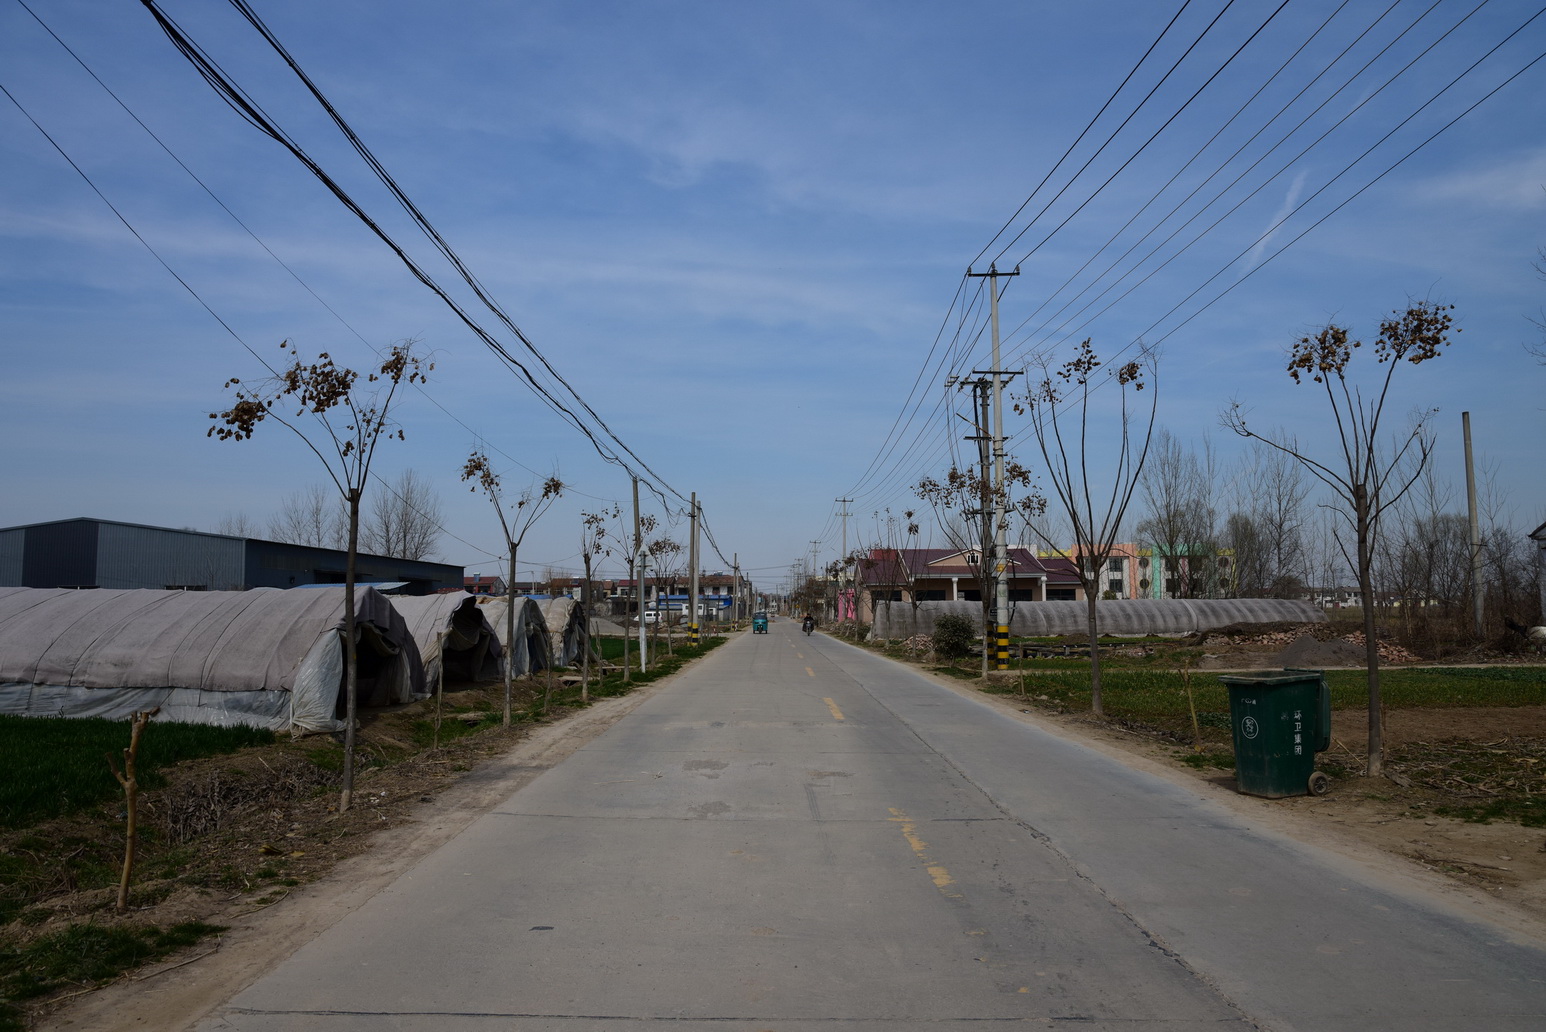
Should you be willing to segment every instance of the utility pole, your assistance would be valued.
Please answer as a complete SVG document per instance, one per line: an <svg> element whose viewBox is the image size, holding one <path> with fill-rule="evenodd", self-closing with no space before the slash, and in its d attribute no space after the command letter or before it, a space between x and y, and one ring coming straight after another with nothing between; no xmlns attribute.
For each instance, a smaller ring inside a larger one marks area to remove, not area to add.
<svg viewBox="0 0 1546 1032"><path fill-rule="evenodd" d="M816 581L820 574L817 557L820 545L820 541L811 541L812 546L808 577L807 578L807 588L813 587L811 582ZM825 590L823 584L822 589L822 598L824 598Z"/></svg>
<svg viewBox="0 0 1546 1032"><path fill-rule="evenodd" d="M995 581L996 621L996 670L1006 670L1008 665L1009 608L1008 563L1002 387L1004 380L1000 357L999 291L997 284L999 276L1012 277L1021 274L1018 265L1013 272L1000 273L994 264L990 264L990 271L981 274L968 271L968 277L988 277L990 282L992 350L992 367L989 371L992 379L993 427L993 517L994 521L993 570Z"/></svg>
<svg viewBox="0 0 1546 1032"><path fill-rule="evenodd" d="M1471 587L1473 614L1473 632L1479 640L1484 636L1484 603L1482 569L1482 553L1471 435L1470 412L1462 412L1462 423L1464 447L1464 457L1468 502L1471 569Z"/></svg>
<svg viewBox="0 0 1546 1032"><path fill-rule="evenodd" d="M738 557L738 553L733 552L732 559L732 588L731 592L732 602L732 616L735 629L739 630L739 622L741 618L741 596Z"/></svg>
<svg viewBox="0 0 1546 1032"><path fill-rule="evenodd" d="M699 566L698 543L699 508L694 491L691 498L689 557L690 568L689 587L689 605L691 609L688 626L689 630L689 644L696 647L700 642L700 632L698 612L699 602Z"/></svg>
<svg viewBox="0 0 1546 1032"><path fill-rule="evenodd" d="M847 498L840 498L836 500L843 507L840 513L842 520L842 550L839 557L839 564L838 604L840 611L843 605L843 591L841 577L842 564L847 563L849 559L847 547L847 520L851 514L846 507L854 500ZM852 613L852 617L857 621L857 583L855 579ZM839 620L843 619L843 614L839 612ZM857 573L857 565L854 572Z"/></svg>
<svg viewBox="0 0 1546 1032"><path fill-rule="evenodd" d="M641 674L645 673L647 668L647 638L644 614L644 602L646 578L646 556L641 534L641 517L639 501L639 485L638 476L633 476L632 483L634 538L634 552L636 559L638 600L637 604L639 623L639 669Z"/></svg>

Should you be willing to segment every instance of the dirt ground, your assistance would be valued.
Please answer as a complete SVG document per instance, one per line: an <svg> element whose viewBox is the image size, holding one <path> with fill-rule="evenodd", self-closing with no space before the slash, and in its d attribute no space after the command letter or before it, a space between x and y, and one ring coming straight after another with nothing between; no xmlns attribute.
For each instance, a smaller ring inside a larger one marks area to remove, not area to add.
<svg viewBox="0 0 1546 1032"><path fill-rule="evenodd" d="M1239 795L1232 772L1193 769L1177 761L1186 750L1082 715L1040 714L1035 718L1126 756L1151 761L1167 778L1208 785L1208 794L1240 812L1267 820L1284 833L1381 864L1392 862L1387 869L1410 876L1424 874L1444 879L1444 895L1482 903L1485 914L1546 942L1546 830L1499 822L1483 824L1439 816L1427 811L1443 802L1444 794L1411 781L1400 762L1387 762L1387 776L1371 779L1360 776L1336 779L1328 796L1269 800ZM1404 745L1450 741L1498 743L1522 739L1546 740L1546 706L1499 709L1392 710L1386 712L1386 744L1393 751ZM1357 754L1366 738L1366 715L1340 712L1333 715L1333 750Z"/></svg>
<svg viewBox="0 0 1546 1032"><path fill-rule="evenodd" d="M340 816L330 794L254 809L210 839L213 852L203 861L238 873L267 865L285 878L239 878L222 892L180 886L142 904L128 919L164 925L196 919L230 928L218 938L172 961L130 974L113 985L53 1001L35 1027L90 1032L131 1029L179 1030L192 1026L204 1013L366 900L481 814L643 702L656 685L534 727L485 733L419 759L363 773L355 808ZM1469 916L1488 920L1526 938L1546 943L1546 831L1502 823L1474 824L1430 813L1446 796L1391 763L1388 778L1339 777L1329 795L1268 801L1238 794L1232 773L1190 767L1180 761L1187 751L1178 744L1078 714L1060 714L1028 708L1023 700L980 693L968 683L937 677L946 688L984 700L1017 718L1078 740L1159 776L1193 786L1223 806L1301 841L1320 845L1378 869L1393 881L1408 884ZM1386 746L1395 754L1405 745L1445 741L1546 743L1546 706L1505 709L1397 710L1386 712ZM1363 713L1338 711L1333 718L1333 753L1355 768L1365 733ZM54 902L60 922L88 911L103 914L98 893ZM1218 650L1224 665L1238 668L1250 649ZM1271 666L1281 653L1258 648Z"/></svg>
<svg viewBox="0 0 1546 1032"><path fill-rule="evenodd" d="M1079 717L1066 718L1091 735L1133 754L1162 756L1172 772L1209 783L1250 812L1291 817L1299 834L1324 837L1345 849L1370 849L1402 861L1407 871L1442 876L1452 889L1546 938L1546 830L1506 822L1476 823L1435 815L1431 809L1456 802L1456 787L1431 771L1425 757L1454 750L1454 743L1472 743L1515 764L1545 792L1546 706L1529 707L1385 709L1383 723L1387 760L1383 778L1362 777L1369 719L1365 710L1336 710L1332 717L1332 749L1323 759L1352 769L1353 776L1337 778L1328 796L1277 800L1249 799L1238 794L1232 774L1194 770L1175 762L1176 748L1159 746ZM1215 634L1200 637L1206 667L1217 669L1363 667L1365 641L1360 633L1337 635L1328 624L1309 629L1285 627L1265 634ZM1478 650L1460 659L1480 665L1508 665L1537 658ZM1393 666L1423 664L1423 657L1381 641L1381 662ZM1487 789L1467 789L1471 797Z"/></svg>

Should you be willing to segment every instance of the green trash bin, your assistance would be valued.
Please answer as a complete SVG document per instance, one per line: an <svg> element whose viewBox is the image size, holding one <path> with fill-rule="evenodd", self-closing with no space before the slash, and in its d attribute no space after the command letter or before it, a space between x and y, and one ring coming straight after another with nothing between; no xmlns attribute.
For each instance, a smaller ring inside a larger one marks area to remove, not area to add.
<svg viewBox="0 0 1546 1032"><path fill-rule="evenodd" d="M1286 669L1282 671L1220 676L1220 680L1228 686L1238 789L1242 793L1271 798L1325 793L1329 784L1325 775L1314 770L1315 755L1330 747L1330 693L1321 671Z"/></svg>

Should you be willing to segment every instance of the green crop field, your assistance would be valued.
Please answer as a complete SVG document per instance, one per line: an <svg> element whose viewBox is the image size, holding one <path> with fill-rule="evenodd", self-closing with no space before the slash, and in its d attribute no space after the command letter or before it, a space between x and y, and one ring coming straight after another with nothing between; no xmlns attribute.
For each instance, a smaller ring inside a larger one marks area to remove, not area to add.
<svg viewBox="0 0 1546 1032"><path fill-rule="evenodd" d="M6 756L7 776L0 780L0 828L18 828L86 808L118 795L121 791L105 758L109 753L119 760L129 743L129 726L127 720L40 718L0 715L0 755ZM141 786L153 787L161 782L159 770L183 760L232 752L243 747L273 742L274 732L244 727L227 728L175 723L158 723L153 719L144 731L139 748L138 769Z"/></svg>
<svg viewBox="0 0 1546 1032"><path fill-rule="evenodd" d="M1546 705L1546 667L1493 667L1489 668L1388 668L1381 671L1382 698L1386 708L1491 707ZM1170 731L1191 730L1186 677L1178 670L1116 669L1102 671L1103 705L1108 716L1145 723ZM1041 668L1018 681L1000 682L989 690L1002 695L1023 693L1076 711L1090 707L1090 677L1087 663L1082 670ZM1206 737L1229 740L1228 694L1217 674L1193 671L1190 675L1191 695ZM1363 707L1367 701L1367 682L1362 670L1336 670L1325 673L1335 710ZM1211 727L1218 735L1206 734Z"/></svg>

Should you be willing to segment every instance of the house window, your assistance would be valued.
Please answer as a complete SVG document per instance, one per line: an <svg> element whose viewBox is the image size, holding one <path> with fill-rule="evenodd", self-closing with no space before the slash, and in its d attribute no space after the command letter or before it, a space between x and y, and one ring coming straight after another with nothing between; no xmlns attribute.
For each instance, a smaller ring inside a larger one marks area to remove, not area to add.
<svg viewBox="0 0 1546 1032"><path fill-rule="evenodd" d="M1108 568L1110 572L1119 574L1124 571L1125 561L1123 558L1111 558L1108 562Z"/></svg>
<svg viewBox="0 0 1546 1032"><path fill-rule="evenodd" d="M1076 601L1076 590L1072 588L1048 588L1047 595L1048 600Z"/></svg>
<svg viewBox="0 0 1546 1032"><path fill-rule="evenodd" d="M1123 580L1120 578L1113 578L1108 580L1108 590L1120 594L1123 589Z"/></svg>

